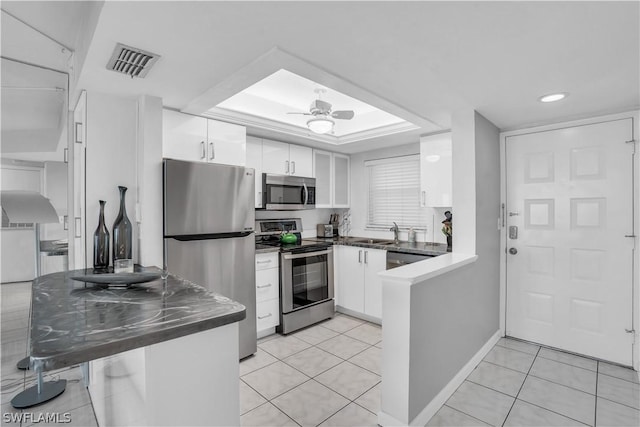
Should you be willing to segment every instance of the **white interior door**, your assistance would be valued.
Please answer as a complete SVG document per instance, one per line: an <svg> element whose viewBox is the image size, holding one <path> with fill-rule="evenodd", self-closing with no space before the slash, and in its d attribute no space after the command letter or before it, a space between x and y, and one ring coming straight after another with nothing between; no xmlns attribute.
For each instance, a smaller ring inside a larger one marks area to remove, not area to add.
<svg viewBox="0 0 640 427"><path fill-rule="evenodd" d="M633 234L633 144L625 142L632 140L632 119L614 121L507 137L506 143L507 225L507 282L506 335L632 366L632 334L624 331L632 329L633 259L634 239L624 236ZM511 234L511 227L517 227L517 237Z"/></svg>

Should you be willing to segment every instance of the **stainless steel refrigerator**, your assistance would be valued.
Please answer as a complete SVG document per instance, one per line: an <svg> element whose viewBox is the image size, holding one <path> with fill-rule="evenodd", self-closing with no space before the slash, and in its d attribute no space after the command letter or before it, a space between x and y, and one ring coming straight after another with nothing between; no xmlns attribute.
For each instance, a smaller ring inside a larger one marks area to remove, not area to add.
<svg viewBox="0 0 640 427"><path fill-rule="evenodd" d="M249 168L206 163L189 162L170 159L164 159L164 254L168 271L241 303L246 307L246 317L239 325L239 355L243 358L255 353L257 348L256 329L255 252L254 170Z"/></svg>

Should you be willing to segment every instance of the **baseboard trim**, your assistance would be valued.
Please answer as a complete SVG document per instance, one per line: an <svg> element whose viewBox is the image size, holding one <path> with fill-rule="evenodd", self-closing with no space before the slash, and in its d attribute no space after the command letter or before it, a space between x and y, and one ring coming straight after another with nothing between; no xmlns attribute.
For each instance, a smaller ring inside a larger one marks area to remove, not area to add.
<svg viewBox="0 0 640 427"><path fill-rule="evenodd" d="M379 318L362 313L336 305L336 310L334 311L344 314L361 319L375 324L382 325L381 319Z"/></svg>
<svg viewBox="0 0 640 427"><path fill-rule="evenodd" d="M503 335L499 329L454 377L414 419L408 424L411 426L424 426L435 414L471 373ZM392 425L403 425L389 416L389 421L394 421L398 424L381 424L385 426ZM386 418L381 417L382 412L378 418L379 422Z"/></svg>
<svg viewBox="0 0 640 427"><path fill-rule="evenodd" d="M382 411L378 412L378 425L387 427L392 426L401 426L405 425L404 423L398 420Z"/></svg>

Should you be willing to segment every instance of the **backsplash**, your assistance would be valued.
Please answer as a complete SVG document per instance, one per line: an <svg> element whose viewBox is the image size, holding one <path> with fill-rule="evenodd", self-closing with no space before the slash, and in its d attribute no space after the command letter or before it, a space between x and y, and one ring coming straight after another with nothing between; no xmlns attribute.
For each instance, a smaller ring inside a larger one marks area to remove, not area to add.
<svg viewBox="0 0 640 427"><path fill-rule="evenodd" d="M349 209L315 208L317 209L292 211L276 211L256 210L255 215L256 219L274 219L297 218L301 218L303 227L302 237L307 238L316 237L316 224L329 224L329 218L331 214L336 213L340 214L341 216Z"/></svg>

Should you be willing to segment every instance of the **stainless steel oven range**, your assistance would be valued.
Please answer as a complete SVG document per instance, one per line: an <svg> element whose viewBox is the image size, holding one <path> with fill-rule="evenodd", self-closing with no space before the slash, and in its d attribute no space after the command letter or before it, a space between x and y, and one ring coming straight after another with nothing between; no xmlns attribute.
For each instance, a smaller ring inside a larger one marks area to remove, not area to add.
<svg viewBox="0 0 640 427"><path fill-rule="evenodd" d="M335 311L333 273L333 251L331 242L323 242L301 239L302 226L300 219L272 219L256 221L256 242L264 245L280 247L280 324L276 331L286 334L332 317ZM297 239L296 243L290 244L280 244L280 236L283 231L290 232L296 235Z"/></svg>

